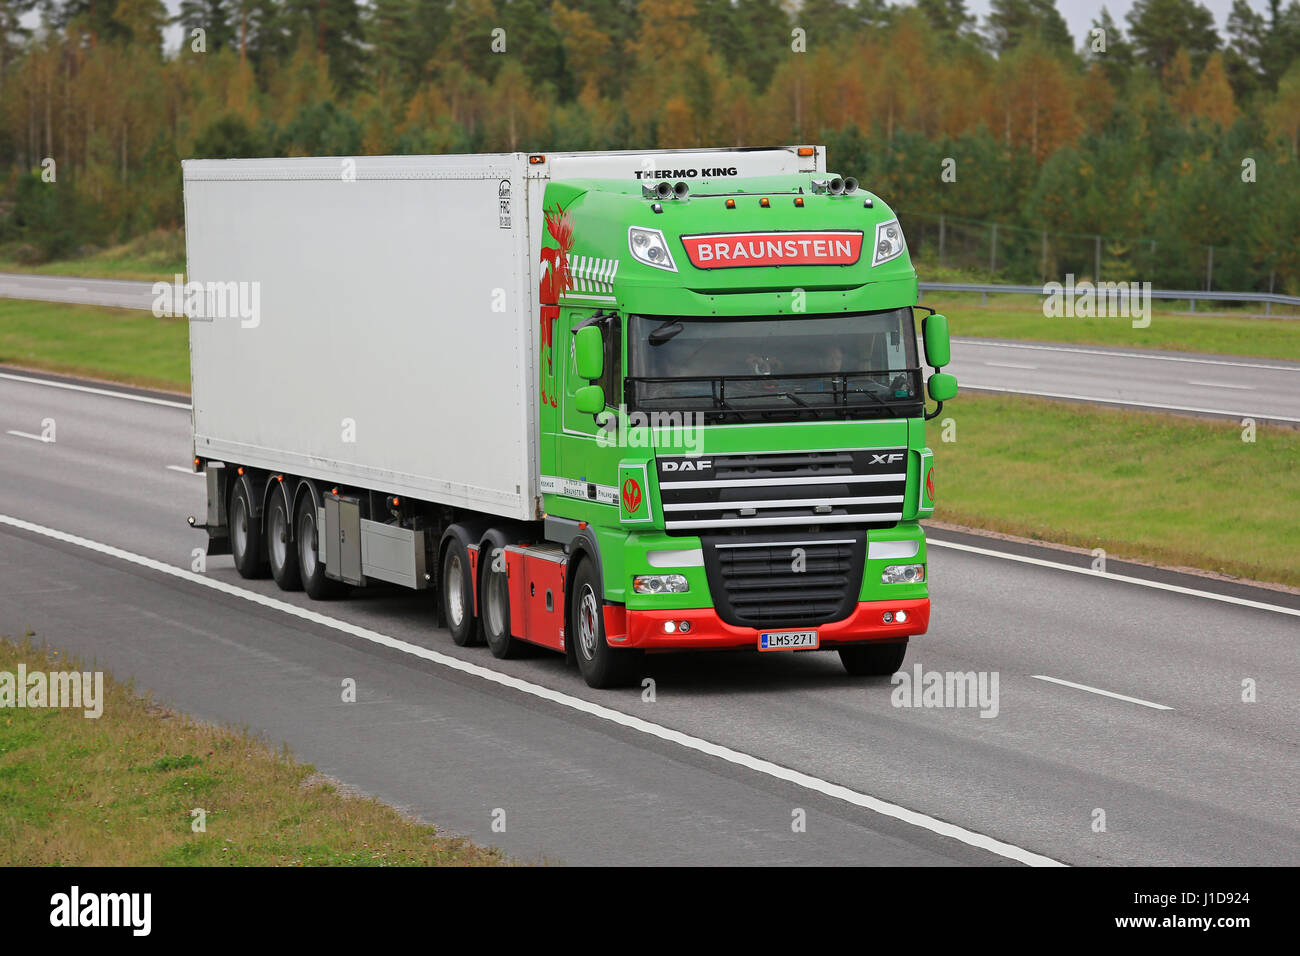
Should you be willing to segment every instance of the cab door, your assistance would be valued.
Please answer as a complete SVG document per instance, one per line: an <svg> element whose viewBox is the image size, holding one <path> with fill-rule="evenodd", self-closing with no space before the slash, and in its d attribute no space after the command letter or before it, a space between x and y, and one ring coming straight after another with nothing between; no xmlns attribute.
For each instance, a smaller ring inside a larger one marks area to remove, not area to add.
<svg viewBox="0 0 1300 956"><path fill-rule="evenodd" d="M557 430L557 457L562 477L570 482L570 490L579 492L587 501L617 507L617 468L620 455L619 408L622 398L622 324L618 316L606 310L565 307L562 311L555 343L556 358L560 368L559 426ZM573 331L593 319L601 329L604 342L604 370L601 378L593 383L604 387L606 410L600 425L595 416L577 411L574 398L578 389L592 383L577 376Z"/></svg>

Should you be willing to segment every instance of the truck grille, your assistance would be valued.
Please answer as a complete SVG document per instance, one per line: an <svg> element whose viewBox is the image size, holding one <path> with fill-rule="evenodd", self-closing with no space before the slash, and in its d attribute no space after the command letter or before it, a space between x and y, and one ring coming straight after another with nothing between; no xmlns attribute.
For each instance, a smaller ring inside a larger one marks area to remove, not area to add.
<svg viewBox="0 0 1300 956"><path fill-rule="evenodd" d="M789 526L856 525L869 528L890 526L901 519L906 479L907 451L905 447L850 450L665 457L656 459L667 532L704 533L708 530Z"/></svg>
<svg viewBox="0 0 1300 956"><path fill-rule="evenodd" d="M780 540L750 536L707 537L702 539L706 573L715 608L724 621L737 627L772 628L810 626L843 619L854 611L861 586L867 539L865 532L797 536Z"/></svg>

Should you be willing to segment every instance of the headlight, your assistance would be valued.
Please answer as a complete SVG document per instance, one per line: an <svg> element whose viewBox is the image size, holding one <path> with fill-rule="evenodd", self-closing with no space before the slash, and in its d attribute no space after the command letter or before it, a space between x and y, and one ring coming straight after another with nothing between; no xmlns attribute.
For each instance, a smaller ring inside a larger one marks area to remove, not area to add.
<svg viewBox="0 0 1300 956"><path fill-rule="evenodd" d="M629 249L634 259L649 266L673 272L677 271L662 231L644 227L631 226L628 232Z"/></svg>
<svg viewBox="0 0 1300 956"><path fill-rule="evenodd" d="M906 583L919 583L925 581L925 564L911 564L909 565L897 565L884 567L880 580L885 584Z"/></svg>
<svg viewBox="0 0 1300 956"><path fill-rule="evenodd" d="M634 577L633 585L635 593L643 594L685 593L689 591L689 586L686 576L679 574L667 574L665 575L639 575Z"/></svg>
<svg viewBox="0 0 1300 956"><path fill-rule="evenodd" d="M878 224L876 229L875 246L873 266L879 265L894 259L901 255L906 249L905 243L901 227L896 219Z"/></svg>

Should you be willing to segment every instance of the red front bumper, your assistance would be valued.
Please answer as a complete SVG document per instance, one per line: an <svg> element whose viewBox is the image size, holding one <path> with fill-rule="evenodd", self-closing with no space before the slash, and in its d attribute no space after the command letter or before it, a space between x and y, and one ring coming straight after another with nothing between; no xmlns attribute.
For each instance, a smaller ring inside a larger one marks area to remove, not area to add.
<svg viewBox="0 0 1300 956"><path fill-rule="evenodd" d="M650 649L689 649L756 648L760 633L787 630L817 630L821 647L877 640L890 640L924 633L928 628L930 599L909 600L860 602L851 616L839 621L818 625L814 628L778 627L759 629L735 626L722 621L713 608L655 611L629 610L621 606L605 606L606 633L611 646ZM904 623L883 623L883 613L890 612L896 614L900 609L906 613L907 619ZM676 625L672 634L664 630L665 621ZM689 622L689 630L683 633L679 627L682 621Z"/></svg>

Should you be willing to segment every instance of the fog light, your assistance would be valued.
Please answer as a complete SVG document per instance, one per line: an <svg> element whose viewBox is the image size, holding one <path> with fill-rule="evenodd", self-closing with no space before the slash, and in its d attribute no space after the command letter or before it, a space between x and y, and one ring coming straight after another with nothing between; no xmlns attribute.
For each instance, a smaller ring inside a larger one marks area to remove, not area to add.
<svg viewBox="0 0 1300 956"><path fill-rule="evenodd" d="M887 624L892 623L894 618L894 613L886 611L882 616L883 622Z"/></svg>
<svg viewBox="0 0 1300 956"><path fill-rule="evenodd" d="M896 613L895 618L896 622L901 623L905 623L908 618L906 611L901 610Z"/></svg>
<svg viewBox="0 0 1300 956"><path fill-rule="evenodd" d="M690 621L681 621L679 624L679 631L682 633L688 633L691 629L692 626Z"/></svg>
<svg viewBox="0 0 1300 956"><path fill-rule="evenodd" d="M882 584L909 583L922 583L925 579L925 564L910 564L908 565L893 565L885 567L882 572L881 578Z"/></svg>
<svg viewBox="0 0 1300 956"><path fill-rule="evenodd" d="M669 634L674 633L676 629L676 623L670 620L664 622L663 626L664 632Z"/></svg>

